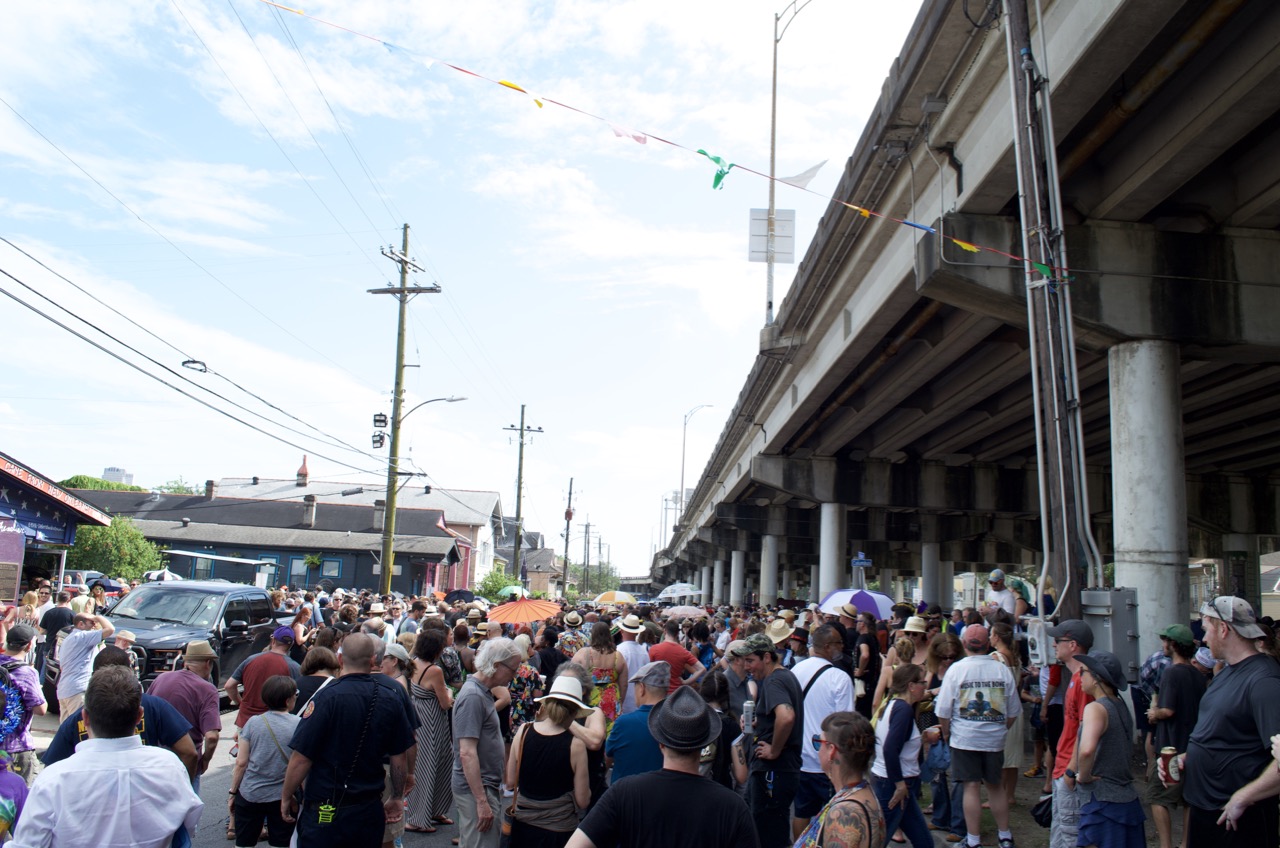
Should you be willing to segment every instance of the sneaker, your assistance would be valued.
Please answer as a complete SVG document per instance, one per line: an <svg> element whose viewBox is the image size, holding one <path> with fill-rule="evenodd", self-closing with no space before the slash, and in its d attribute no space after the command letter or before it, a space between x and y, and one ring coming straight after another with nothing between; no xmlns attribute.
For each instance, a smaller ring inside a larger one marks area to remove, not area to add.
<svg viewBox="0 0 1280 848"><path fill-rule="evenodd" d="M1016 848L1016 846L1013 837L1003 838L998 841L999 848Z"/></svg>
<svg viewBox="0 0 1280 848"><path fill-rule="evenodd" d="M953 844L960 843L965 841L965 837L963 836L952 833L948 833L945 838L946 841Z"/></svg>
<svg viewBox="0 0 1280 848"><path fill-rule="evenodd" d="M1023 773L1023 777L1030 778L1043 777L1044 771L1042 767L1037 766L1027 770Z"/></svg>

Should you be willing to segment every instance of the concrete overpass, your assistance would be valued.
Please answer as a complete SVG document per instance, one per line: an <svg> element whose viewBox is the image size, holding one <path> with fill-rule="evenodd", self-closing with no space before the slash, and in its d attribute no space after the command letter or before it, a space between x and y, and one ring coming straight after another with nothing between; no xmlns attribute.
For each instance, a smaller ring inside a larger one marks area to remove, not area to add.
<svg viewBox="0 0 1280 848"><path fill-rule="evenodd" d="M1050 79L1070 259L1092 528L1119 584L1138 588L1145 653L1158 626L1189 618L1188 557L1225 557L1224 587L1258 601L1259 538L1277 532L1280 457L1280 5L1270 0L1058 0L1044 3L1044 41L1032 6L1032 35L1041 69ZM1041 542L1025 296L1021 264L970 253L935 235L831 204L773 324L761 332L760 350L670 543L653 562L653 583L700 582L714 601L736 603L752 588L765 603L779 596L814 598L848 581L849 556L865 550L882 578L919 573L926 597L948 604L953 571L1036 564ZM927 0L884 85L882 98L845 168L836 198L931 226L940 234L1019 253L1020 237L1005 38L1001 29L973 27L958 0Z"/></svg>

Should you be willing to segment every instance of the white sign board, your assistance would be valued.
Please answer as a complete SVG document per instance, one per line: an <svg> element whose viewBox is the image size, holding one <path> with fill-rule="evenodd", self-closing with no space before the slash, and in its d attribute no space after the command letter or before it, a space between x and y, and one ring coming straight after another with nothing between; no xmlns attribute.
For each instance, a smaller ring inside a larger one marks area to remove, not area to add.
<svg viewBox="0 0 1280 848"><path fill-rule="evenodd" d="M787 209L775 209L774 232L774 263L794 264L795 236L795 210ZM749 247L749 262L767 262L768 234L768 209L750 209Z"/></svg>

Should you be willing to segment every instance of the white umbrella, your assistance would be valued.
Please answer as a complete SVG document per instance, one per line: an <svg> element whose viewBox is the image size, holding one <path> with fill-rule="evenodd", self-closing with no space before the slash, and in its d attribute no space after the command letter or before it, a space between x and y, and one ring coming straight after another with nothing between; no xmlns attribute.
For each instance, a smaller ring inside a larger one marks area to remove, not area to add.
<svg viewBox="0 0 1280 848"><path fill-rule="evenodd" d="M144 573L144 580L149 581L183 580L184 578L167 568L155 570Z"/></svg>
<svg viewBox="0 0 1280 848"><path fill-rule="evenodd" d="M665 599L684 596L699 596L703 593L701 589L689 583L674 583L665 588L658 596L659 599Z"/></svg>
<svg viewBox="0 0 1280 848"><path fill-rule="evenodd" d="M874 591L854 588L834 590L823 598L819 606L821 612L832 615L840 614L840 608L846 604L852 604L861 612L871 612L880 620L886 620L891 617L894 600L887 595Z"/></svg>

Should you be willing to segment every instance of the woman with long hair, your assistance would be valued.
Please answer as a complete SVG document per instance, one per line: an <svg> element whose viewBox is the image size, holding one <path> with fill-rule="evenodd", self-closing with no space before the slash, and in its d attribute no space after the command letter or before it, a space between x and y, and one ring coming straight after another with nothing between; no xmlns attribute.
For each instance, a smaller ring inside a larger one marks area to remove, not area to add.
<svg viewBox="0 0 1280 848"><path fill-rule="evenodd" d="M926 654L925 667L929 676L926 695L930 702L930 711L946 672L963 654L961 642L954 633L944 629L930 641ZM951 831L953 806L958 808L961 798L962 784L958 783L953 787L949 786L947 769L933 769L931 777L932 816L931 821L936 830Z"/></svg>
<svg viewBox="0 0 1280 848"><path fill-rule="evenodd" d="M290 651L290 657L300 664L305 656L307 649L306 643L313 630L311 623L311 610L309 606L303 605L297 612L289 625L293 631L294 643Z"/></svg>
<svg viewBox="0 0 1280 848"><path fill-rule="evenodd" d="M868 768L875 750L875 736L868 720L859 713L841 711L830 714L821 724L822 732L810 740L817 751L821 768L836 789L835 795L814 818L795 844L795 848L882 848L886 842L885 821L879 804L868 783Z"/></svg>
<svg viewBox="0 0 1280 848"><path fill-rule="evenodd" d="M103 614L109 603L104 585L101 581L97 581L91 586L89 600L84 608L84 612L89 614L98 615Z"/></svg>
<svg viewBox="0 0 1280 848"><path fill-rule="evenodd" d="M1027 710L1023 709L1019 714L1013 725L1008 728L1004 751L1002 780L1010 806L1014 806L1018 778L1024 754ZM991 625L991 642L993 649L990 656L1009 668L1021 698L1023 669L1015 642L1012 626L1001 622Z"/></svg>
<svg viewBox="0 0 1280 848"><path fill-rule="evenodd" d="M524 724L535 719L538 709L538 698L543 694L541 676L529 661L531 654L531 640L527 634L519 634L512 640L521 653L522 662L508 686L512 702L510 727L513 735Z"/></svg>
<svg viewBox="0 0 1280 848"><path fill-rule="evenodd" d="M885 818L886 833L902 832L915 848L932 848L933 840L917 799L920 789L920 757L923 738L915 720L915 705L923 699L928 681L923 667L903 662L894 672L875 725L876 751L872 766L873 788ZM930 733L936 737L937 731L931 728Z"/></svg>
<svg viewBox="0 0 1280 848"><path fill-rule="evenodd" d="M300 712L316 693L339 675L341 666L336 653L328 648L321 646L315 646L309 650L300 667L300 676L297 686L298 693L294 709L295 713Z"/></svg>
<svg viewBox="0 0 1280 848"><path fill-rule="evenodd" d="M449 712L454 701L438 661L445 648L446 636L441 629L427 627L420 632L414 646L409 693L420 724L415 733L418 751L414 772L414 788L409 792L406 816L406 830L417 832L435 832L437 824L453 824L447 814L453 803L451 776L453 761Z"/></svg>
<svg viewBox="0 0 1280 848"><path fill-rule="evenodd" d="M469 646L471 635L468 625L460 621L453 629L453 649L457 654L463 670L468 674L474 674L476 651Z"/></svg>
<svg viewBox="0 0 1280 848"><path fill-rule="evenodd" d="M625 659L616 649L609 625L603 622L598 622L592 626L590 644L576 653L571 661L591 670L593 689L589 697L591 706L600 708L605 717L608 731L619 714L626 692L629 674Z"/></svg>
<svg viewBox="0 0 1280 848"><path fill-rule="evenodd" d="M749 776L747 766L745 751L742 746L734 746L734 741L742 734L737 721L728 714L729 686L724 672L717 668L702 678L699 691L703 698L716 712L722 723L721 734L715 743L712 755L704 758L700 765L703 775L735 791L746 783Z"/></svg>

